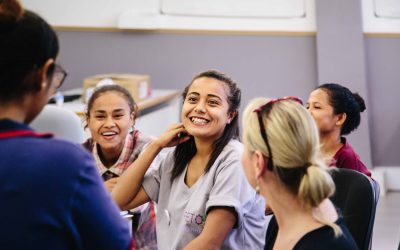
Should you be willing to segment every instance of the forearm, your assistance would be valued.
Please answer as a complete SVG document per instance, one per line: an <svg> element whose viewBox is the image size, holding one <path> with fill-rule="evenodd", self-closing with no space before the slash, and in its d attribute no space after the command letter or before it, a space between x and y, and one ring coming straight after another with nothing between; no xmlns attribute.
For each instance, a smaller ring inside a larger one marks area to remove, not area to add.
<svg viewBox="0 0 400 250"><path fill-rule="evenodd" d="M236 213L233 208L223 207L218 207L213 209L208 213L203 230L199 236L194 239L184 248L185 250L208 249L220 249L224 241L236 223L237 220Z"/></svg>
<svg viewBox="0 0 400 250"><path fill-rule="evenodd" d="M200 235L197 237L188 244L184 249L185 250L216 250L220 249L220 244L218 244L217 240L207 239L203 236L205 235Z"/></svg>
<svg viewBox="0 0 400 250"><path fill-rule="evenodd" d="M142 184L143 178L146 172L154 159L162 148L157 143L153 142L146 149L132 164L124 173L119 179L118 183L114 188L112 192L112 196L117 205L121 208L132 202L136 197L139 191Z"/></svg>

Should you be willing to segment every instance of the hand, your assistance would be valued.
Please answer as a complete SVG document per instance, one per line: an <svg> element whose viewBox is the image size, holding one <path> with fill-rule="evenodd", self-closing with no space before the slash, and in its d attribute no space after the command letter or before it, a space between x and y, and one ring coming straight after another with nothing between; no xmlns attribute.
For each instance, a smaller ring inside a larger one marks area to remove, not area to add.
<svg viewBox="0 0 400 250"><path fill-rule="evenodd" d="M173 125L160 136L155 142L156 143L162 148L175 146L186 141L190 139L190 135L187 134L187 132L182 123L178 123Z"/></svg>
<svg viewBox="0 0 400 250"><path fill-rule="evenodd" d="M106 188L110 193L118 182L119 178L120 177L114 177L116 178L112 178L104 182L104 184Z"/></svg>

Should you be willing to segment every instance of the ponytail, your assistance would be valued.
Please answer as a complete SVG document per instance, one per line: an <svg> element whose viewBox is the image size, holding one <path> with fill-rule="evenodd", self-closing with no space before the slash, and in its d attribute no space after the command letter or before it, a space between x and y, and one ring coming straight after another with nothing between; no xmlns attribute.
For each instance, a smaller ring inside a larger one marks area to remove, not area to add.
<svg viewBox="0 0 400 250"><path fill-rule="evenodd" d="M330 197L334 193L335 189L335 185L329 173L324 169L317 165L312 165L306 168L305 173L300 182L300 185L298 191L298 198L305 208L312 210L312 214L315 219L321 223L330 226L334 231L336 237L341 235L342 232L339 226L332 222L330 222L319 216L316 210L319 204L320 204L326 199Z"/></svg>

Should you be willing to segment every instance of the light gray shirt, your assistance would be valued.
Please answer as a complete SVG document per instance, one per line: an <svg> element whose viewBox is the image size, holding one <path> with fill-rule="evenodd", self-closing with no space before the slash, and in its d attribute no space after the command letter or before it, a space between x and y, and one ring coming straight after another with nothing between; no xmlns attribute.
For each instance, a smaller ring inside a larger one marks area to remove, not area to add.
<svg viewBox="0 0 400 250"><path fill-rule="evenodd" d="M170 178L174 164L173 151L169 152L161 162L158 167L147 173L143 182L143 187L150 198L158 203L157 216L157 234L158 248L170 250L181 249L185 246L202 232L208 211L213 207L222 206L234 208L236 212L238 220L236 225L227 236L221 248L222 249L263 249L266 228L264 212L265 208L264 199L257 195L248 182L243 171L240 159L243 148L240 142L232 140L225 147L209 171L201 176L192 187L188 187L184 181L187 169L171 183Z"/></svg>

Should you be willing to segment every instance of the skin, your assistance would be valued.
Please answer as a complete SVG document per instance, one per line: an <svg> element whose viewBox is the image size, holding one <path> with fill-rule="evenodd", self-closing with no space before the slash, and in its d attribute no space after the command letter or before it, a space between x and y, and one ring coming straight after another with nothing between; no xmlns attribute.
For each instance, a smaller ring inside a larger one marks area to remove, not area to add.
<svg viewBox="0 0 400 250"><path fill-rule="evenodd" d="M213 142L222 135L226 124L230 123L236 114L228 112L229 108L228 99L228 91L224 84L215 79L203 77L195 80L189 89L187 97L185 98L181 114L182 123L174 124L156 140L152 142L133 164L136 166L128 168L112 192L112 197L122 209L129 209L140 205L150 200L141 185L144 174L153 160L163 148L175 146L187 140L193 135L197 149L197 153L189 163L185 181L186 185L190 188L199 179L204 172L205 167L213 148ZM198 237L191 241L184 249L219 249L227 235L236 223L236 213L229 208L221 207L216 207L208 213L203 230ZM177 137L181 133L186 133L185 137Z"/></svg>
<svg viewBox="0 0 400 250"><path fill-rule="evenodd" d="M102 163L107 167L112 167L119 158L122 152L125 142L127 136L134 123L134 114L131 110L127 101L123 96L123 95L115 91L108 91L99 96L93 103L87 123L93 139L98 145L98 150ZM111 192L117 183L119 178L118 177L109 179L105 183L106 188Z"/></svg>
<svg viewBox="0 0 400 250"><path fill-rule="evenodd" d="M329 96L327 92L322 89L315 89L310 95L307 102L306 107L314 119L317 125L319 130L322 147L322 151L324 155L328 158L332 158L335 154L342 146L340 135L341 129L346 118L346 114L334 114L333 108L329 102Z"/></svg>

